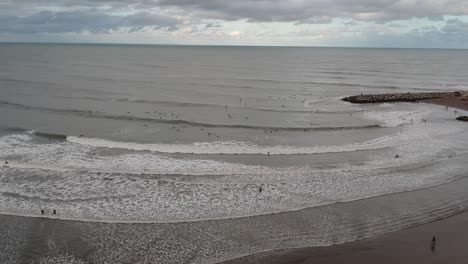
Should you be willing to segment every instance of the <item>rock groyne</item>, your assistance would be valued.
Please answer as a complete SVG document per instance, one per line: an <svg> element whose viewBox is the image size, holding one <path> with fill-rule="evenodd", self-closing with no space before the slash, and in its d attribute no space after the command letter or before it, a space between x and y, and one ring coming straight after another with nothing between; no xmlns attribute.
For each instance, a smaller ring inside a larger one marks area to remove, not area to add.
<svg viewBox="0 0 468 264"><path fill-rule="evenodd" d="M368 103L374 103L397 102L413 102L423 100L440 98L449 97L456 97L461 96L461 92L428 92L424 93L404 93L382 94L378 94L362 95L364 94L354 96L346 97L341 100L346 101L353 103L361 104Z"/></svg>

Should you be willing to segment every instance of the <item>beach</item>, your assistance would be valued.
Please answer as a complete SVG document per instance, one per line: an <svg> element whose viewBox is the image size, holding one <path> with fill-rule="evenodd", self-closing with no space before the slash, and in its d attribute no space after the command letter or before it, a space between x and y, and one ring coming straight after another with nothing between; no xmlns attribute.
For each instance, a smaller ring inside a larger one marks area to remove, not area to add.
<svg viewBox="0 0 468 264"><path fill-rule="evenodd" d="M8 63L0 66L0 263L198 263L217 263L277 250L293 248L322 248L375 238L463 213L468 207L467 124L455 119L468 114L466 110L430 103L420 99L442 100L441 95L465 98L454 93L468 87L465 69L468 65L467 51L269 47L230 47L49 44L0 44L0 50ZM356 104L341 99L363 94L380 102Z"/></svg>
<svg viewBox="0 0 468 264"><path fill-rule="evenodd" d="M423 100L422 102L432 103L435 104L453 108L460 109L467 111L468 111L468 99L467 94L466 92L463 96L459 97L449 97L434 99Z"/></svg>

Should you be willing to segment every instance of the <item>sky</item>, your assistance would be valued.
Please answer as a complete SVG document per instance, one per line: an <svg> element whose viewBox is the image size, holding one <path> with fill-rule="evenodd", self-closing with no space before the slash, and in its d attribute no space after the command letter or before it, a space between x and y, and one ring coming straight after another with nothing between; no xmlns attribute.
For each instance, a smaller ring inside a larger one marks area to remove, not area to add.
<svg viewBox="0 0 468 264"><path fill-rule="evenodd" d="M211 45L312 46L422 48L468 48L468 0L0 0L0 42L43 42L161 44Z"/></svg>

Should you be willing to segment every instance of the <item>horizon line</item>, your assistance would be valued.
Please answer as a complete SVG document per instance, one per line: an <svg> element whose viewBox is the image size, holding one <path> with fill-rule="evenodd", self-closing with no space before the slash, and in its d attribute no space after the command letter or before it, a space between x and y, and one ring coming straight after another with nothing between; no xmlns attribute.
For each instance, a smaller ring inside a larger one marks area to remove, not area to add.
<svg viewBox="0 0 468 264"><path fill-rule="evenodd" d="M468 50L468 48L451 48L429 47L402 47L368 46L318 46L296 45L263 45L247 44L243 45L227 44L190 44L170 43L172 44L164 43L133 43L91 42L30 42L26 41L22 42L14 41L0 41L0 45L9 44L31 44L54 45L109 45L132 46L160 46L203 47L244 47L273 48L338 48L361 49L414 49L437 50Z"/></svg>

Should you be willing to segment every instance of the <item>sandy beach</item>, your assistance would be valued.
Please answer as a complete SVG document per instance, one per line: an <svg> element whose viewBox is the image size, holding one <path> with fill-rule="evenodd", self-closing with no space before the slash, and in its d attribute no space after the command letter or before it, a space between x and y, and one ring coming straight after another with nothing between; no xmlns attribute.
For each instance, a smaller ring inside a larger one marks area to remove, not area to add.
<svg viewBox="0 0 468 264"><path fill-rule="evenodd" d="M439 105L446 106L459 109L466 110L468 111L468 93L466 92L459 97L452 97L454 96L449 97L439 98L433 99L423 100L420 102L424 102L431 103Z"/></svg>

